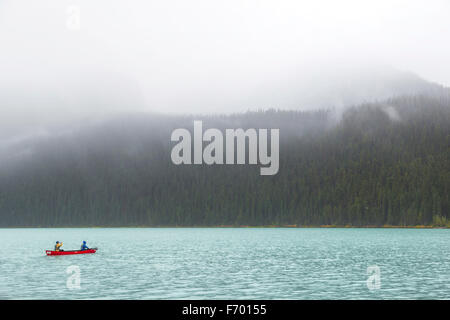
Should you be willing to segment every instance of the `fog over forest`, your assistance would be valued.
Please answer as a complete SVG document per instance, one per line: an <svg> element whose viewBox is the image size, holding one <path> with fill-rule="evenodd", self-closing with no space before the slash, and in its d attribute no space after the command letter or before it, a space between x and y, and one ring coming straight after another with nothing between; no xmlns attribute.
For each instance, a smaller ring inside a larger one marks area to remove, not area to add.
<svg viewBox="0 0 450 320"><path fill-rule="evenodd" d="M326 225L448 225L450 205L450 72L448 60L450 53L450 4L446 1L380 1L369 3L358 1L219 1L202 0L136 1L45 0L37 2L4 0L0 4L0 180L0 226L81 226ZM192 129L194 120L202 120L206 128L275 128L280 130L280 168L276 176L260 177L258 166L174 165L169 157L174 144L169 137L176 128Z"/></svg>

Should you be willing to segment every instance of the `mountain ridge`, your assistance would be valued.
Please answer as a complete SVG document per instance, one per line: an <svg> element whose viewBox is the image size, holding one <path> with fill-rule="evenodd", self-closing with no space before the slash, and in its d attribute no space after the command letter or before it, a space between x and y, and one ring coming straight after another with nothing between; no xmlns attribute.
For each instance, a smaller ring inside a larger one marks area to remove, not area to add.
<svg viewBox="0 0 450 320"><path fill-rule="evenodd" d="M159 115L120 117L65 136L46 138L39 142L31 156L21 161L13 161L7 169L0 170L0 204L1 226L133 226L292 225L396 225L403 226L426 225L446 225L449 216L450 94L433 96L425 95L392 98L380 103L369 103L347 109L339 122L329 122L333 111L282 111L272 110L231 115L189 116ZM192 128L192 120L203 120L205 128L280 128L280 171L274 177L260 177L257 167L248 165L223 166L191 165L175 166L170 159L171 142L170 133L175 128Z"/></svg>

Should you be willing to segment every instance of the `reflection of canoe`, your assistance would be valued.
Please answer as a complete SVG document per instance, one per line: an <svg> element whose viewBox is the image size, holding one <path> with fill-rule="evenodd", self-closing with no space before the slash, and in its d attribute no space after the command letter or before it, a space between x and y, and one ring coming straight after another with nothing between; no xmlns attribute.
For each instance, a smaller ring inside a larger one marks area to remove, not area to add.
<svg viewBox="0 0 450 320"><path fill-rule="evenodd" d="M56 251L46 250L46 255L48 256L65 255L84 254L91 254L96 252L97 250L97 248L90 248L92 249L83 250L79 250L61 251Z"/></svg>

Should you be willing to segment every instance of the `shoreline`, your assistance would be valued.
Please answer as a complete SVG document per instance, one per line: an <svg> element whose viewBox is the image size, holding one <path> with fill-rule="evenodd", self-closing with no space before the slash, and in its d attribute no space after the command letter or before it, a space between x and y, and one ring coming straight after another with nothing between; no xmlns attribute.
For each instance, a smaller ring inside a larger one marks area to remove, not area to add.
<svg viewBox="0 0 450 320"><path fill-rule="evenodd" d="M266 229L275 228L298 229L364 229L449 229L449 226L430 226L426 225L406 226L385 225L381 226L370 225L364 226L340 225L267 225L258 226L244 225L226 225L204 226L142 226L136 225L138 226L20 226L0 227L0 229L70 229L93 228L91 229L100 228L105 229L128 228L137 228L160 229L178 228L180 229L201 228L205 229L209 228L214 229L232 228L241 229Z"/></svg>

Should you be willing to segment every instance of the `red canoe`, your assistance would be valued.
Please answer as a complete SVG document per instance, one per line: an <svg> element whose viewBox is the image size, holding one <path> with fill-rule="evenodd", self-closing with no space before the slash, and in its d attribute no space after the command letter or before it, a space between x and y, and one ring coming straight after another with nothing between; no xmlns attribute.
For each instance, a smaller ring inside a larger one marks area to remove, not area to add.
<svg viewBox="0 0 450 320"><path fill-rule="evenodd" d="M96 252L97 250L97 248L90 248L92 249L82 250L78 250L60 251L56 251L46 250L46 255L48 256L65 255L84 254L92 254Z"/></svg>

